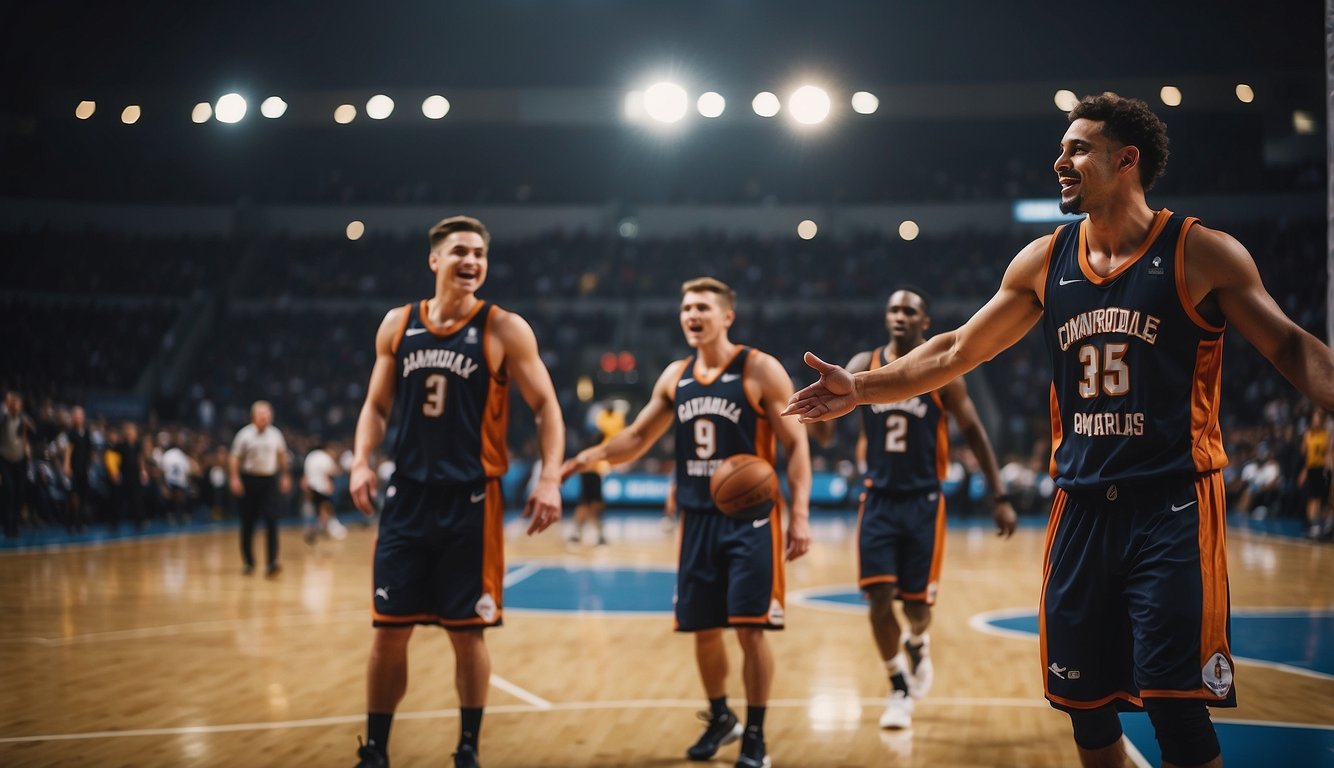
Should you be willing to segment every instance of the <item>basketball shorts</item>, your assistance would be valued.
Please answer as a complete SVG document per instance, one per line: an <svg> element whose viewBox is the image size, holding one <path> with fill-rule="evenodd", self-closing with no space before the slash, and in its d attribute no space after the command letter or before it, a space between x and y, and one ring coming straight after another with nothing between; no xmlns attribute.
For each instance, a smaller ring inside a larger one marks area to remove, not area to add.
<svg viewBox="0 0 1334 768"><path fill-rule="evenodd" d="M1059 709L1092 709L1109 703L1131 710L1141 707L1145 698L1201 698L1212 706L1236 706L1230 650L1230 614L1225 542L1225 488L1220 471L1195 477L1178 478L1139 488L1109 486L1093 491L1057 491L1047 532L1040 620L1041 652L1047 699Z"/></svg>
<svg viewBox="0 0 1334 768"><path fill-rule="evenodd" d="M1314 499L1324 503L1330 501L1331 477L1330 472L1322 467L1307 468L1306 479L1304 485L1304 498L1308 500Z"/></svg>
<svg viewBox="0 0 1334 768"><path fill-rule="evenodd" d="M679 565L675 600L675 622L677 631L695 631L727 627L750 627L779 630L785 623L784 607L785 593L781 503L767 517L752 521L735 520L715 510L681 509Z"/></svg>
<svg viewBox="0 0 1334 768"><path fill-rule="evenodd" d="M578 502L583 503L599 503L604 501L602 482L602 475L597 472L586 472L579 475L580 492Z"/></svg>
<svg viewBox="0 0 1334 768"><path fill-rule="evenodd" d="M891 494L868 487L862 498L858 524L858 585L862 590L873 584L888 583L897 585L897 599L934 604L943 560L946 521L944 496L938 490L911 494Z"/></svg>
<svg viewBox="0 0 1334 768"><path fill-rule="evenodd" d="M455 485L426 484L395 478L384 492L385 501L375 548L372 618L375 626L427 624L459 629L499 626L502 622L502 594L504 571L503 526L503 501L498 479Z"/></svg>

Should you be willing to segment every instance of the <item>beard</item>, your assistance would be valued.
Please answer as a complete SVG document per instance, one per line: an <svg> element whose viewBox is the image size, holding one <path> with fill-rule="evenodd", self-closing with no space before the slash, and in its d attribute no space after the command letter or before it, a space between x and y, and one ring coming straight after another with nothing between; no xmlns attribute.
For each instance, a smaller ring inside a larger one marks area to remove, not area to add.
<svg viewBox="0 0 1334 768"><path fill-rule="evenodd" d="M1059 210L1064 214L1069 214L1084 213L1083 206L1083 194L1076 196L1068 201L1062 199L1059 204Z"/></svg>

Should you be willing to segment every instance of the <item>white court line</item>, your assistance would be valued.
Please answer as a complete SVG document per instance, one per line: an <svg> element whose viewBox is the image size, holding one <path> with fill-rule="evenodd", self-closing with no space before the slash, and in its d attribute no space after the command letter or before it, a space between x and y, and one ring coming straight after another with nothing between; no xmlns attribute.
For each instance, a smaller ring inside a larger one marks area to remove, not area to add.
<svg viewBox="0 0 1334 768"><path fill-rule="evenodd" d="M1137 768L1153 768L1152 765L1138 749L1129 738L1123 734L1122 741L1126 755Z"/></svg>
<svg viewBox="0 0 1334 768"><path fill-rule="evenodd" d="M523 581L539 572L543 567L542 565L533 563L527 563L505 574L502 582L504 587L508 587Z"/></svg>
<svg viewBox="0 0 1334 768"><path fill-rule="evenodd" d="M493 673L489 681L492 685L517 697L542 710L548 710L552 708L551 702Z"/></svg>

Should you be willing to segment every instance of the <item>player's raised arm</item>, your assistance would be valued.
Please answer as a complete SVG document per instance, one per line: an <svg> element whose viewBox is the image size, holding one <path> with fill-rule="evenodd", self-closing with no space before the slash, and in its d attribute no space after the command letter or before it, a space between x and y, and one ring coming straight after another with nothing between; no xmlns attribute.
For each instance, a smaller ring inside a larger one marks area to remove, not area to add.
<svg viewBox="0 0 1334 768"><path fill-rule="evenodd" d="M673 390L680 377L684 361L677 361L667 366L656 382L650 399L631 424L605 443L587 448L565 462L561 469L561 480L588 469L601 461L618 464L634 460L648 451L673 423Z"/></svg>
<svg viewBox="0 0 1334 768"><path fill-rule="evenodd" d="M364 403L358 418L354 441L354 457L349 479L349 491L355 506L366 515L374 514L377 477L374 468L370 466L370 459L383 440L392 406L395 390L393 378L396 367L395 348L406 319L407 308L399 307L388 311L377 331L375 343L376 355Z"/></svg>

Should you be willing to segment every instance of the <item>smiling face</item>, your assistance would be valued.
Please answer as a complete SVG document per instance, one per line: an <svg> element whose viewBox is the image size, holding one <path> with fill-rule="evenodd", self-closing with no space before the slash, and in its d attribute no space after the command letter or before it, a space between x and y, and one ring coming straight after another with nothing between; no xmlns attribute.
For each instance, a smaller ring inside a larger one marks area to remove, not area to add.
<svg viewBox="0 0 1334 768"><path fill-rule="evenodd" d="M1080 117L1071 123L1061 142L1061 153L1053 165L1061 187L1060 210L1064 213L1086 213L1114 199L1114 192L1126 184L1139 184L1137 165L1139 151L1135 147L1122 145L1106 136L1102 131L1103 123Z"/></svg>
<svg viewBox="0 0 1334 768"><path fill-rule="evenodd" d="M695 349L723 338L735 319L735 311L726 306L726 302L720 294L710 291L687 291L682 298L680 309L680 322L687 343Z"/></svg>
<svg viewBox="0 0 1334 768"><path fill-rule="evenodd" d="M431 270L436 273L437 294L449 292L475 293L483 284L487 275L488 249L482 234L470 231L457 231L449 234L430 251L429 262Z"/></svg>

